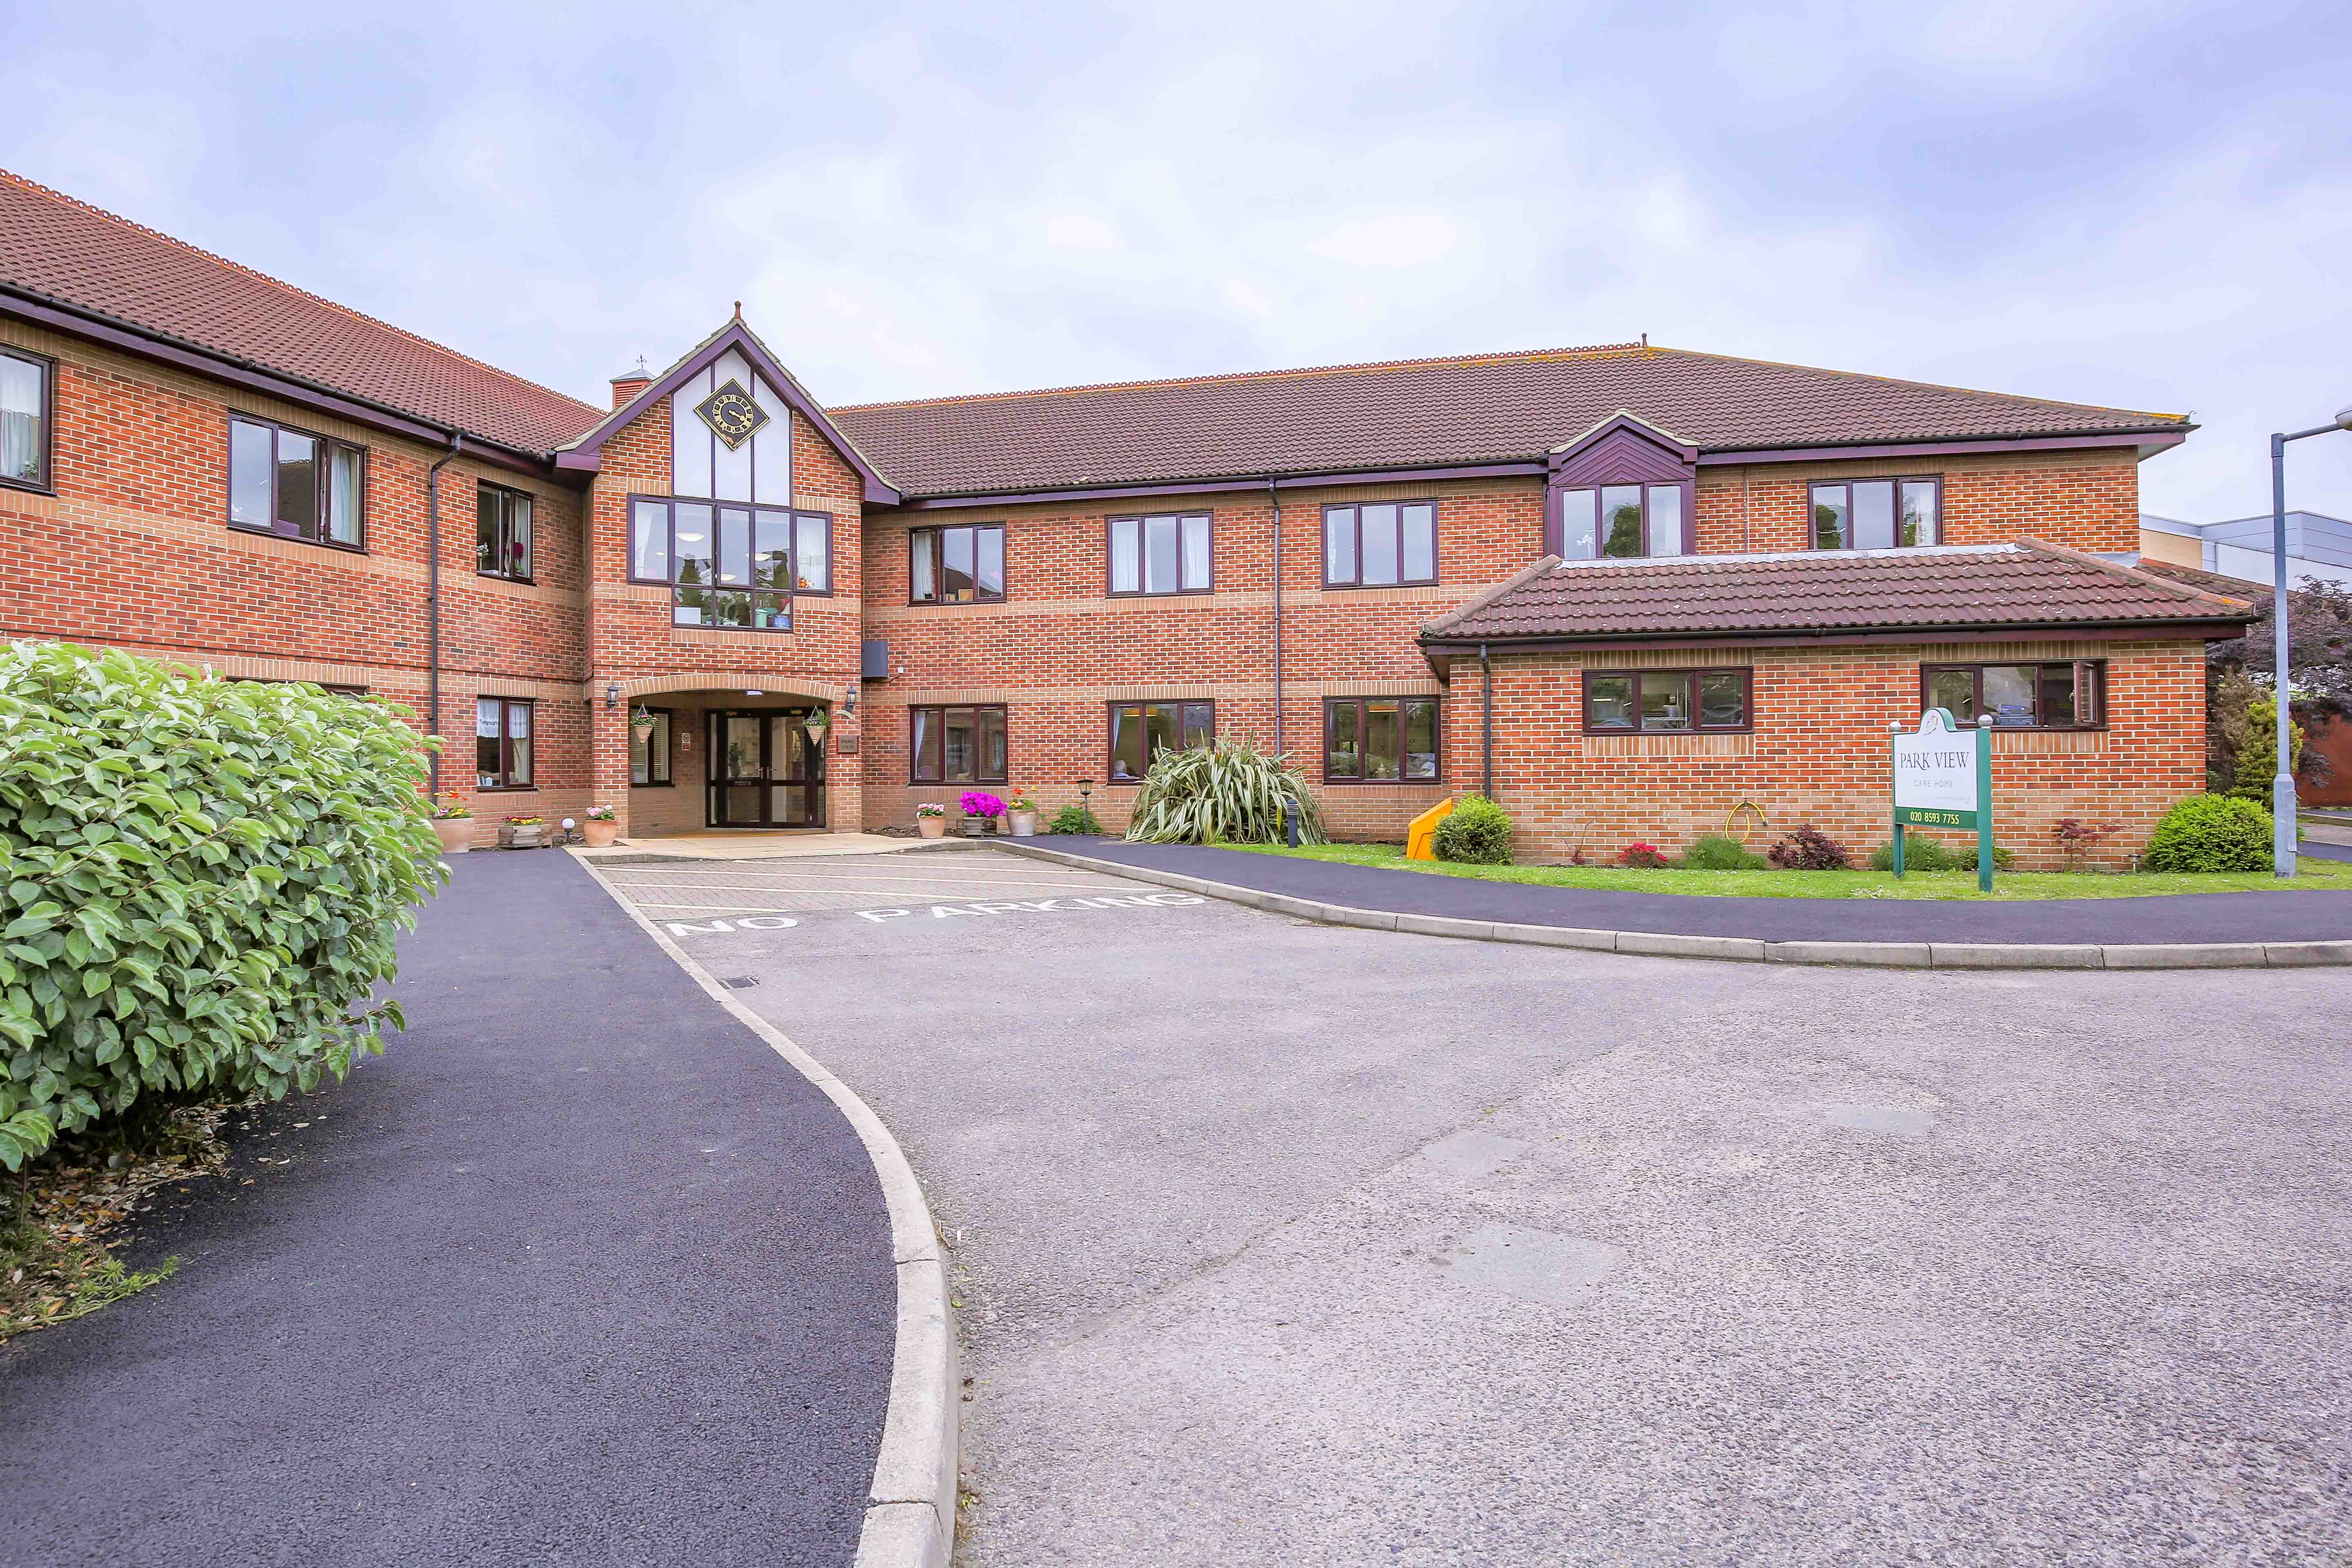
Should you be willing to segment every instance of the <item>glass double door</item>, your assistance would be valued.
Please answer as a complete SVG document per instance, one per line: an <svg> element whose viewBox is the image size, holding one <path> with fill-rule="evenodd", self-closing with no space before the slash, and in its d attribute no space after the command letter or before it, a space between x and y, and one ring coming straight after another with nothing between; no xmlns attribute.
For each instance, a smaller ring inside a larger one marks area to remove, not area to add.
<svg viewBox="0 0 2352 1568"><path fill-rule="evenodd" d="M822 827L824 824L824 752L805 729L810 709L715 713L709 714L709 822L717 827Z"/></svg>

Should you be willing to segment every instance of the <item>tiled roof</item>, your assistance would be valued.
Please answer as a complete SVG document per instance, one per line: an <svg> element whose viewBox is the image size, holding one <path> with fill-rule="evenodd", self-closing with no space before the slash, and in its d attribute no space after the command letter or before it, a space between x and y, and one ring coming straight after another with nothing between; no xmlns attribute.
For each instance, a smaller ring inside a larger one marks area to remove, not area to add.
<svg viewBox="0 0 2352 1568"><path fill-rule="evenodd" d="M971 493L1535 459L1622 408L1710 450L1851 444L2188 431L2184 417L2033 399L1678 350L1623 344L1084 387L833 408L834 418L896 484L912 494Z"/></svg>
<svg viewBox="0 0 2352 1568"><path fill-rule="evenodd" d="M603 411L0 170L0 283L57 304L80 309L269 372L310 383L510 448L542 455L596 423Z"/></svg>
<svg viewBox="0 0 2352 1568"><path fill-rule="evenodd" d="M2013 545L1564 563L1549 560L1424 627L1423 639L1436 642L1706 637L1797 631L1825 633L1910 629L2186 624L2251 620L2256 612L2247 604L2037 540Z"/></svg>

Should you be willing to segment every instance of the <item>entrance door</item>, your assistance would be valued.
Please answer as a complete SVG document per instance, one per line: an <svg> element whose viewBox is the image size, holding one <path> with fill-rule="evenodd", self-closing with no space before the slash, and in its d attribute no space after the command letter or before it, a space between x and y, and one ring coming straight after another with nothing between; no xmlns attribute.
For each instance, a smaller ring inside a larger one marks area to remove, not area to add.
<svg viewBox="0 0 2352 1568"><path fill-rule="evenodd" d="M820 827L824 826L824 752L809 738L805 726L809 709L711 713L708 819L714 827Z"/></svg>

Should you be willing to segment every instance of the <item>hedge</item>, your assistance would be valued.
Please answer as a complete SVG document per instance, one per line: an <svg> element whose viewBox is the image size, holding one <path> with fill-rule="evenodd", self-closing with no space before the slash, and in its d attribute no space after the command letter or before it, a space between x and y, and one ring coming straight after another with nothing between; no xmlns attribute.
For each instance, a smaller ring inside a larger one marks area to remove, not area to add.
<svg viewBox="0 0 2352 1568"><path fill-rule="evenodd" d="M445 877L425 795L426 755L401 710L301 685L226 682L123 654L29 640L0 647L0 1163L13 1170L56 1137L126 1110L142 1095L280 1095L347 1072L355 1051L381 1052L383 1027L402 1024L396 1003L370 1001L373 986L395 974L394 937Z"/></svg>
<svg viewBox="0 0 2352 1568"><path fill-rule="evenodd" d="M2273 815L2251 801L2229 795L2201 795L2183 798L2168 810L2153 832L2144 863L2150 870L2161 872L2239 872L2269 870L2273 864Z"/></svg>
<svg viewBox="0 0 2352 1568"><path fill-rule="evenodd" d="M1486 796L1472 794L1462 796L1453 812L1439 821L1433 836L1432 851L1437 858L1451 862L1475 864L1509 864L1511 857L1511 820L1505 811Z"/></svg>

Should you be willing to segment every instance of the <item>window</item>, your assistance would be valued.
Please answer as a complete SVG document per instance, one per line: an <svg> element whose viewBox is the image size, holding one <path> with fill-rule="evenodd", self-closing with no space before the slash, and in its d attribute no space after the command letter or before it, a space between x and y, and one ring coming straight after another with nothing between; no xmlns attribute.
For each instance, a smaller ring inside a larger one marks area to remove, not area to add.
<svg viewBox="0 0 2352 1568"><path fill-rule="evenodd" d="M631 785L638 787L667 786L673 784L672 745L672 715L669 710L646 709L654 721L649 729L636 726L633 712L631 730Z"/></svg>
<svg viewBox="0 0 2352 1568"><path fill-rule="evenodd" d="M232 526L353 549L362 548L364 458L361 447L238 416L229 423L229 521Z"/></svg>
<svg viewBox="0 0 2352 1568"><path fill-rule="evenodd" d="M1973 725L1980 716L1989 715L1993 728L2096 729L2105 727L2105 665L2102 660L2038 664L1922 667L1922 709L1946 708L1959 725Z"/></svg>
<svg viewBox="0 0 2352 1568"><path fill-rule="evenodd" d="M1432 782L1439 777L1438 703L1435 698L1370 699L1326 700L1326 782Z"/></svg>
<svg viewBox="0 0 2352 1568"><path fill-rule="evenodd" d="M790 631L793 594L830 594L831 514L670 499L631 498L629 579L671 586L674 625L768 631Z"/></svg>
<svg viewBox="0 0 2352 1568"><path fill-rule="evenodd" d="M1624 484L1566 489L1559 491L1563 560L1680 556L1691 551L1685 514L1691 488L1683 484Z"/></svg>
<svg viewBox="0 0 2352 1568"><path fill-rule="evenodd" d="M528 789L532 787L533 703L528 700L481 698L477 702L478 788L484 790Z"/></svg>
<svg viewBox="0 0 2352 1568"><path fill-rule="evenodd" d="M1211 700L1109 704L1109 783L1139 783L1159 750L1183 750L1208 744L1214 733L1213 704Z"/></svg>
<svg viewBox="0 0 2352 1568"><path fill-rule="evenodd" d="M910 532L909 604L956 604L1003 601L1004 597L1004 530L1002 524L915 529Z"/></svg>
<svg viewBox="0 0 2352 1568"><path fill-rule="evenodd" d="M1329 506L1324 510L1324 581L1327 586L1372 586L1435 583L1435 502L1391 502Z"/></svg>
<svg viewBox="0 0 2352 1568"><path fill-rule="evenodd" d="M1008 777L1006 709L1002 704L945 707L919 706L910 709L910 781L914 783L959 784L1004 783Z"/></svg>
<svg viewBox="0 0 2352 1568"><path fill-rule="evenodd" d="M0 484L46 490L50 488L50 432L53 422L51 396L53 368L51 362L11 350L0 349Z"/></svg>
<svg viewBox="0 0 2352 1568"><path fill-rule="evenodd" d="M1822 550L1872 550L1935 545L1940 542L1940 482L1933 479L1848 481L1811 486L1811 548Z"/></svg>
<svg viewBox="0 0 2352 1568"><path fill-rule="evenodd" d="M1584 731L1596 734L1643 732L1661 733L1748 731L1752 726L1750 696L1751 672L1747 667L1669 670L1589 670L1584 679Z"/></svg>
<svg viewBox="0 0 2352 1568"><path fill-rule="evenodd" d="M1212 521L1208 513L1144 517L1116 517L1108 520L1109 592L1114 595L1160 595L1210 592L1212 583Z"/></svg>
<svg viewBox="0 0 2352 1568"><path fill-rule="evenodd" d="M532 579L531 496L485 482L478 485L478 574L527 582Z"/></svg>

